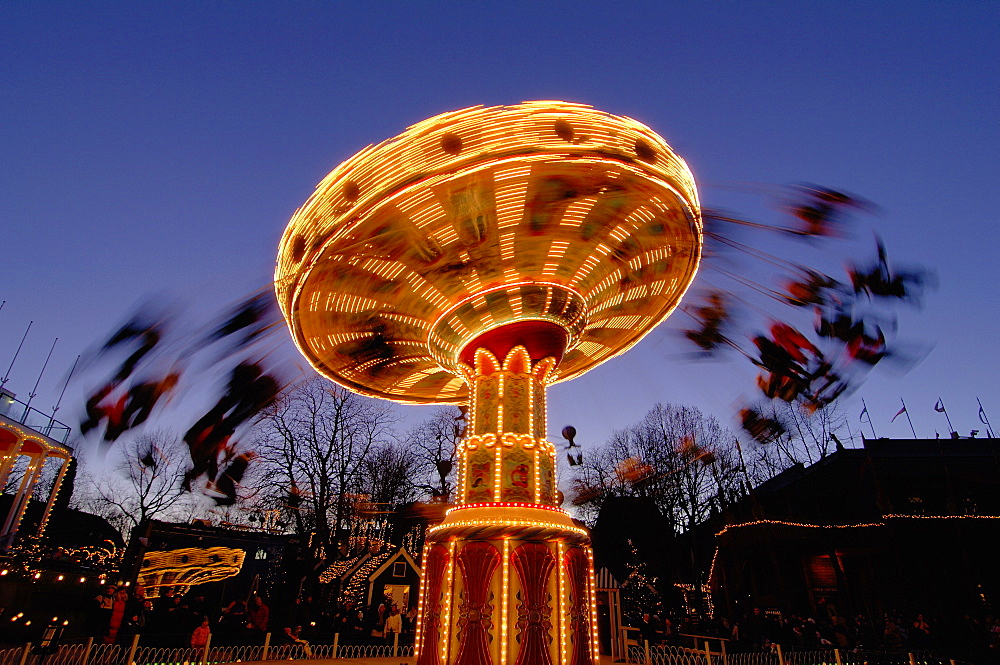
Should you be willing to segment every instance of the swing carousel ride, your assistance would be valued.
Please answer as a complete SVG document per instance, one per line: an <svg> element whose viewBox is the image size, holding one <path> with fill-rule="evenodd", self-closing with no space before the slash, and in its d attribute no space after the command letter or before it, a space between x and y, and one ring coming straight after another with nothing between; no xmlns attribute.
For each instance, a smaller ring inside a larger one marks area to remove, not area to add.
<svg viewBox="0 0 1000 665"><path fill-rule="evenodd" d="M673 313L678 339L694 351L687 357L747 361L757 373L753 396L734 410L743 434L766 446L791 437L781 409L814 415L854 389L877 363L913 361L917 355L896 343L895 303L919 304L928 275L922 270L894 270L879 239L873 261L846 260L841 277L804 256L809 244L831 259L830 243L849 238L852 213L872 209L865 200L830 189L803 185L780 190L777 224L702 208L691 171L658 135L639 122L578 104L544 101L505 107L476 107L436 116L347 160L326 177L292 218L281 240L273 289L295 345L315 369L335 383L367 396L409 403L459 404L465 411L464 438L458 443L455 504L426 540L417 643L419 665L596 662L593 568L589 537L560 506L555 446L546 439L546 387L575 378L634 346ZM232 506L256 453L240 443L259 414L294 380L271 351L283 342L269 289L255 292L203 327L186 333L176 313L143 307L81 363L93 376L79 431L98 433L105 451L126 434L134 435L187 385L205 385L208 376L227 376L215 402L183 435L192 462L182 488L210 495L219 506ZM642 460L632 460L641 472L624 474L621 481L637 485L658 472ZM601 493L577 477L574 504L583 505ZM565 427L570 465L581 464L574 428ZM763 251L759 237L800 243L784 251ZM143 468L155 468L159 453L155 446L137 452ZM690 442L691 460L712 457ZM698 271L698 284L680 305Z"/></svg>
<svg viewBox="0 0 1000 665"><path fill-rule="evenodd" d="M459 443L457 497L444 522L431 531L425 548L417 648L420 665L452 663L591 663L597 661L593 567L589 535L562 510L555 475L557 450L546 438L545 387L574 378L632 347L675 309L698 269L702 246L702 225L695 182L687 166L654 131L634 120L563 102L533 102L507 107L477 107L436 116L352 157L329 174L292 218L281 241L275 283L277 298L298 349L321 374L349 389L370 396L411 403L455 403L469 406L464 439Z"/></svg>

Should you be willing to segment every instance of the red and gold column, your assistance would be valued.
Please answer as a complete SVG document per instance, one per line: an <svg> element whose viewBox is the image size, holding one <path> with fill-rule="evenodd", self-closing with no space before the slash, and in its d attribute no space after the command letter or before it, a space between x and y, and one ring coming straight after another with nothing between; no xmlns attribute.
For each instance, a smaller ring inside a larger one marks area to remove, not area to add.
<svg viewBox="0 0 1000 665"><path fill-rule="evenodd" d="M597 662L593 564L589 535L559 507L554 446L545 439L545 389L562 350L547 356L548 344L504 346L502 331L470 344L471 357L464 358L463 370L471 395L466 437L460 444L456 503L442 524L431 530L425 548L416 649L418 665L587 665Z"/></svg>

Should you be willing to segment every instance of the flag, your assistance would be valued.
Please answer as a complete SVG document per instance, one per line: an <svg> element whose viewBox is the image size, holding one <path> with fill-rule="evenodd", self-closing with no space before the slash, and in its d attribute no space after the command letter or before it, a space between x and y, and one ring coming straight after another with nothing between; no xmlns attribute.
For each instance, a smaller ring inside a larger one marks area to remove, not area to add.
<svg viewBox="0 0 1000 665"><path fill-rule="evenodd" d="M867 406L865 406L862 411L859 415L859 420L863 422L866 415L868 415L868 411ZM869 417L869 422L870 420L870 415Z"/></svg>
<svg viewBox="0 0 1000 665"><path fill-rule="evenodd" d="M907 411L905 405L893 416L893 417L890 422L894 422L895 419L900 415L901 415Z"/></svg>
<svg viewBox="0 0 1000 665"><path fill-rule="evenodd" d="M940 397L934 406L934 410L938 412L945 412L945 409L942 401Z"/></svg>
<svg viewBox="0 0 1000 665"><path fill-rule="evenodd" d="M978 411L979 418L982 424L990 426L983 408L980 404L979 413Z"/></svg>

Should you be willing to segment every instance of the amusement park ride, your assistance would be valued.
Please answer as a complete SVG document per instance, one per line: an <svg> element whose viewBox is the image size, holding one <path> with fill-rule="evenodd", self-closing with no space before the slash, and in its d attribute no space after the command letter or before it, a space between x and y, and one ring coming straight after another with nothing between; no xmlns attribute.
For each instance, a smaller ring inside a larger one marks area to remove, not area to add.
<svg viewBox="0 0 1000 665"><path fill-rule="evenodd" d="M698 196L691 172L660 136L636 121L572 103L542 101L504 107L475 107L433 117L382 143L363 150L330 173L291 220L281 241L276 272L276 295L298 349L318 371L336 383L362 394L401 402L468 404L467 426L460 444L456 504L426 539L416 647L418 664L579 665L597 662L594 574L589 535L563 511L556 481L555 447L546 438L546 386L576 377L632 347L676 308L699 267L703 238Z"/></svg>

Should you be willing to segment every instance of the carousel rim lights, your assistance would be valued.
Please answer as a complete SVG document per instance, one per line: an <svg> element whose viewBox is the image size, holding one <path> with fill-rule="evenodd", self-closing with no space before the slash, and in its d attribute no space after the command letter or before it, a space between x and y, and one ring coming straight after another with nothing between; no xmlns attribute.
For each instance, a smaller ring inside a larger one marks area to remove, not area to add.
<svg viewBox="0 0 1000 665"><path fill-rule="evenodd" d="M275 275L276 294L298 349L321 374L355 392L402 402L455 403L468 398L456 361L463 345L485 332L520 320L550 321L565 329L571 345L552 382L576 377L630 348L673 311L698 268L701 246L700 201L691 171L660 136L642 123L579 104L543 100L508 106L472 107L430 118L379 144L365 148L332 171L292 217L282 237ZM563 297L538 300L534 294L572 292L573 306ZM467 309L456 326L446 323ZM626 327L614 323L623 317L631 321Z"/></svg>
<svg viewBox="0 0 1000 665"><path fill-rule="evenodd" d="M475 508L520 508L539 509L564 514L568 513L559 507L539 503L517 502L490 502L470 503L453 506L446 511L446 515L457 511Z"/></svg>
<svg viewBox="0 0 1000 665"><path fill-rule="evenodd" d="M438 525L429 529L430 533L462 527L497 526L532 527L552 528L561 531L566 531L589 537L589 532L585 529L560 523L536 520L510 519L499 518L492 520L458 520Z"/></svg>

